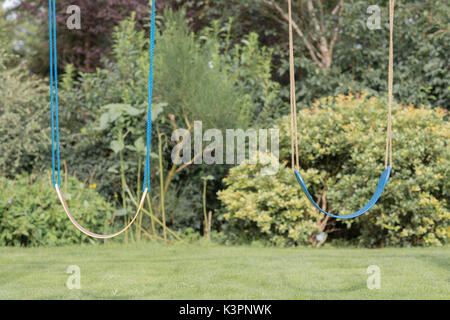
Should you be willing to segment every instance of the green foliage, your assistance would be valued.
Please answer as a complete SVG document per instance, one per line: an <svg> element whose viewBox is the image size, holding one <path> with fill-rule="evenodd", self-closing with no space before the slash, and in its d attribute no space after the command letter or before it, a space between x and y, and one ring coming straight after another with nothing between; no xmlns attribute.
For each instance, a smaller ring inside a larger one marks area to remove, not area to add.
<svg viewBox="0 0 450 320"><path fill-rule="evenodd" d="M172 165L171 156L173 144L170 139L174 127L183 128L197 120L203 121L203 129L247 128L254 123L261 125L269 122L282 104L279 100L279 86L271 80L271 52L264 48L260 48L255 34L251 35L237 47L226 47L226 37L230 34L231 24L222 27L217 23L197 34L192 33L186 25L184 13L167 10L162 18L158 18L155 54L154 99L152 105L153 130L152 141L158 142L157 130L161 133L163 151L164 169ZM138 187L142 176L145 151L147 96L149 57L149 40L143 31L138 31L132 17L121 22L113 34L114 42L111 61L104 61L105 67L93 73L82 73L77 78L72 66L68 66L61 85L61 137L62 155L69 165L69 170L85 180L92 176L101 194L111 199L120 189L120 152L122 152L127 184L135 191ZM197 165L185 169L173 178L174 190L169 190L166 204L169 224L173 226L191 226L198 230L200 226L195 219L201 220L202 200L202 176L213 175L218 179L208 187L208 206L212 211L219 206L216 195L217 190L222 187L221 180L229 168L222 166L205 166ZM151 160L151 181L159 181L157 157L153 148ZM157 183L152 183L152 193L159 194ZM152 204L158 204L159 200L155 199ZM188 200L192 205L186 206Z"/></svg>
<svg viewBox="0 0 450 320"><path fill-rule="evenodd" d="M160 175L172 182L165 195L167 224L179 230L189 226L194 232L201 230L203 177L212 176L206 192L208 210L217 212L221 205L217 198L217 191L228 185L219 195L228 213L213 219L215 228L232 240L283 245L316 244L315 235L324 231L333 242L361 243L366 246L397 245L437 245L447 243L449 234L448 219L448 124L442 120L448 115L439 109L435 111L399 107L395 109L394 166L393 176L379 204L367 216L348 222L329 220L315 212L302 194L289 169L289 120L279 118L288 112L289 93L287 23L267 1L208 0L204 1L179 0L160 4L180 11L166 10L163 16L158 16L155 56L154 100L152 106L153 142L161 142L163 168L159 169L158 155L151 153L151 181L158 181ZM360 208L370 197L383 166L385 119L385 101L364 95L356 97L349 93L367 91L374 95L387 92L388 18L386 0L381 4L382 30L367 30L367 0L346 0L342 17L329 15L337 0L324 2L323 33L329 40L335 29L339 31L330 67L323 67L313 60L303 38L295 36L295 60L299 109L314 106L300 115L301 157L303 172L314 196L332 212L348 212ZM119 214L128 212L130 208L124 186L136 191L141 189L145 145L149 50L148 27L142 31L139 14L121 21L111 34L113 46L100 66L91 59L86 59L84 67L93 72L81 72L68 64L60 82L61 158L66 161L71 174L96 184L99 193L125 207ZM0 10L0 171L8 178L50 167L49 89L28 70L40 70L48 64L48 53L35 19L27 21L6 20L4 13ZM395 65L394 94L401 103L448 107L449 96L448 47L448 2L438 0L397 2L395 31ZM202 120L204 129L266 128L279 124L281 131L281 168L275 176L260 176L260 167L246 163L232 170L227 179L228 166L194 165L172 174L171 152L174 145L170 138L174 129L190 127L197 120ZM316 34L311 17L304 8L306 2L294 2L294 19L312 43ZM150 193L156 217L161 217L158 184L153 182ZM23 55L28 64L20 63L15 51ZM285 11L285 0L274 0ZM179 8L185 4L187 13ZM75 64L84 68L78 59Z"/></svg>
<svg viewBox="0 0 450 320"><path fill-rule="evenodd" d="M284 104L280 95L280 85L276 82L272 80L272 56L273 50L260 45L257 33L251 33L244 36L241 42L233 46L230 41L234 21L230 19L223 32L220 32L220 26L219 21L215 21L211 29L207 28L204 30L208 35L212 33L215 35L212 39L217 39L215 42L217 47L215 57L215 65L219 65L226 73L230 75L232 80L243 96L252 106L250 117L251 122L259 126L267 126L271 125L274 119L279 115Z"/></svg>
<svg viewBox="0 0 450 320"><path fill-rule="evenodd" d="M448 69L449 51L449 33L448 18L450 14L450 6L448 1L439 0L437 1L397 1L395 14L394 45L395 65L394 92L398 100L404 104L440 106L448 109L450 96L449 84L450 80L450 74ZM337 44L334 64L339 66L340 72L347 74L347 78L356 81L361 86L383 93L387 91L388 55L389 24L388 1L381 8L381 22L382 30L368 30L366 24L369 15L366 11L368 6L367 1L353 0L347 3L342 21L342 38ZM358 90L357 86L352 86L354 90Z"/></svg>
<svg viewBox="0 0 450 320"><path fill-rule="evenodd" d="M345 0L343 13L339 20L339 34L333 52L331 68L322 68L313 60L304 40L298 34L294 33L295 58L297 86L297 98L305 107L311 104L315 99L326 96L371 90L382 94L386 92L388 68L389 31L386 25L389 20L388 1ZM396 1L395 26L395 93L400 102L404 104L440 106L449 109L449 75L448 71L449 51L449 37L448 18L450 14L450 6L447 0L433 0L419 1ZM274 65L277 72L273 78L281 83L285 100L289 101L288 42L288 21L275 9L262 0L209 0L197 9L193 25L201 24L214 19L233 20L233 31L230 38L232 42L239 43L248 33L255 32L259 35L262 44L274 50ZM326 35L329 43L335 29L328 27L338 19L338 14L331 15L332 8L340 1L313 1L315 7L320 6L316 13L320 18L321 31L317 33L316 27L311 21L311 15L306 8L307 1L293 1L293 17L308 41L314 44L316 38L320 43L321 35ZM378 5L381 9L381 30L368 30L366 21L371 15L366 11L370 5ZM287 0L273 0L283 11L287 13Z"/></svg>
<svg viewBox="0 0 450 320"><path fill-rule="evenodd" d="M273 177L262 177L257 169L245 164L231 170L230 175L225 181L229 186L220 196L227 211L225 217L234 226L242 226L241 237L268 238L274 243L294 244L299 232L306 232L300 237L304 242L318 227L317 222L328 224L323 231L327 233L345 227L348 240L355 239L364 246L400 245L440 245L448 243L450 214L448 205L450 154L448 146L449 126L445 120L446 112L439 108L434 111L422 108L395 106L393 113L394 121L393 125L394 135L393 174L379 202L369 213L357 219L347 221L317 220L315 211L301 191L292 173L283 168ZM386 106L385 99L370 97L366 93L356 96L352 95L324 98L299 114L299 152L301 171L313 197L317 199L322 208L336 214L353 212L365 205L372 195L384 166L386 118ZM290 150L290 120L286 117L280 121L280 156L289 168Z"/></svg>
<svg viewBox="0 0 450 320"><path fill-rule="evenodd" d="M256 165L246 162L230 170L230 174L224 180L228 188L219 192L219 197L225 206L226 210L224 217L229 223L227 234L232 241L242 241L249 243L260 240L277 245L287 246L292 245L305 245L310 243L311 236L319 231L319 226L322 216L310 207L308 200L304 197L299 196L299 191L293 174L286 168L281 165L276 175L261 175L262 165ZM308 181L320 182L315 171L307 172Z"/></svg>
<svg viewBox="0 0 450 320"><path fill-rule="evenodd" d="M227 72L223 72L219 67L215 42L215 38L210 38L202 43L189 30L184 21L184 15L179 12L175 13L169 10L166 13L165 28L162 37L158 40L155 65L155 90L157 95L169 105L169 109L178 120L187 117L188 121L201 120L205 128L215 128L222 129L236 127L245 127L248 123L247 119L252 107L242 96L240 90L236 90L234 83Z"/></svg>
<svg viewBox="0 0 450 320"><path fill-rule="evenodd" d="M45 133L50 133L48 120L46 116L48 110L48 87L43 84L41 80L33 76L30 76L24 64L15 65L11 66L11 61L16 58L9 54L0 52L0 168L0 172L9 177L13 176L24 171L30 172L39 161L46 157L45 155L48 151L49 140Z"/></svg>
<svg viewBox="0 0 450 320"><path fill-rule="evenodd" d="M10 46L11 38L8 33L12 30L8 27L11 25L7 22L5 14L1 6L0 7L0 41L2 44L1 51L6 50L11 47Z"/></svg>
<svg viewBox="0 0 450 320"><path fill-rule="evenodd" d="M341 29L334 51L331 69L321 68L312 60L301 38L295 37L295 64L297 72L297 98L305 108L317 98L366 90L383 94L387 91L389 42L389 17L387 1L379 5L381 9L381 30L369 30L366 25L368 17L367 8L373 4L363 0L345 1L345 6L339 25ZM450 75L448 71L449 49L448 41L449 33L447 20L450 13L448 1L396 1L394 40L394 93L401 103L419 106L423 104L448 108ZM284 78L283 84L288 84L288 61L287 38L276 48L276 56L280 58L281 66L279 73ZM287 85L283 93L287 100L289 92ZM287 35L287 28L277 32L283 32Z"/></svg>
<svg viewBox="0 0 450 320"><path fill-rule="evenodd" d="M51 185L50 176L21 175L14 180L0 178L0 246L24 246L61 245L94 241L74 228L63 209L54 190ZM83 183L72 177L68 177L67 181L64 185L62 191L73 214L80 224L90 230L100 232L108 230L107 222L112 219L112 207L104 201L95 190L86 188Z"/></svg>

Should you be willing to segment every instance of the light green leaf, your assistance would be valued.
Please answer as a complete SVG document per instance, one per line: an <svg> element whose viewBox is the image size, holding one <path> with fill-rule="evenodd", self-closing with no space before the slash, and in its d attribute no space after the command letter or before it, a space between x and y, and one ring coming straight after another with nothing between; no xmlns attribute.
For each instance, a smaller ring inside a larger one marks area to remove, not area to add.
<svg viewBox="0 0 450 320"><path fill-rule="evenodd" d="M135 148L136 151L139 152L144 152L146 148L146 144L145 146L144 139L141 137L137 139L134 144Z"/></svg>
<svg viewBox="0 0 450 320"><path fill-rule="evenodd" d="M122 208L123 209L119 209L116 213L117 218L118 217L127 215L127 210Z"/></svg>
<svg viewBox="0 0 450 320"><path fill-rule="evenodd" d="M124 145L123 142L115 140L111 142L110 147L115 153L118 153L124 149Z"/></svg>
<svg viewBox="0 0 450 320"><path fill-rule="evenodd" d="M160 102L162 103L157 103L152 105L152 121L155 121L159 115L163 112L165 107L168 106L168 103Z"/></svg>
<svg viewBox="0 0 450 320"><path fill-rule="evenodd" d="M109 114L107 113L103 113L105 114L102 114L99 121L100 123L98 128L97 129L101 131L106 129L108 127L109 123Z"/></svg>

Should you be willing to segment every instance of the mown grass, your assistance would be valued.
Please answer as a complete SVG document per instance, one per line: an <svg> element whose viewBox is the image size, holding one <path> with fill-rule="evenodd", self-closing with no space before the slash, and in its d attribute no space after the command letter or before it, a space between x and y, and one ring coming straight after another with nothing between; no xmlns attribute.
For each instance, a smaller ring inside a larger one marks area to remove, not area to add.
<svg viewBox="0 0 450 320"><path fill-rule="evenodd" d="M51 248L0 248L0 299L450 299L450 248L396 248L374 249L338 248L268 248L211 246L201 247L179 245L169 246L153 243L124 245L114 244L91 246L78 246ZM65 286L69 275L65 271L70 264L81 267L81 290L70 290ZM381 289L369 290L366 283L368 277L367 267L375 264L381 268Z"/></svg>

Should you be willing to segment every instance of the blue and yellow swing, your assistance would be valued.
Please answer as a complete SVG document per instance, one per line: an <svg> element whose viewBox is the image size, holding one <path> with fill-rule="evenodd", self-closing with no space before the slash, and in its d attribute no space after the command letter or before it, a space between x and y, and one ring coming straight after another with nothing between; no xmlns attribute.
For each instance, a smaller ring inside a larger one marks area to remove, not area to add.
<svg viewBox="0 0 450 320"><path fill-rule="evenodd" d="M136 219L141 211L147 194L150 189L150 157L151 135L151 107L153 88L153 61L155 38L155 0L152 0L152 9L150 47L150 68L149 73L148 96L147 138L147 150L144 179L143 188L143 194L136 213L129 223L121 230L115 233L107 235L96 234L86 229L79 224L70 212L68 205L61 191L60 157L59 134L59 116L58 93L57 55L56 38L56 19L55 0L49 0L49 38L50 60L51 115L52 141L52 177L53 185L60 201L69 219L78 230L91 237L99 239L109 239L117 236L129 229Z"/></svg>

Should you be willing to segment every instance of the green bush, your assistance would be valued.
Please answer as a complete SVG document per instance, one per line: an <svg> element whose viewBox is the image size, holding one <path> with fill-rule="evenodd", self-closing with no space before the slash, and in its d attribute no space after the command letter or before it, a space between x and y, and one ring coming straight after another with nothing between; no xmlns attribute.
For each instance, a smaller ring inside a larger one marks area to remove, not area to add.
<svg viewBox="0 0 450 320"><path fill-rule="evenodd" d="M225 205L227 211L224 215L225 220L229 222L228 236L233 242L242 241L249 243L261 240L272 244L285 246L292 245L304 245L311 242L311 236L320 231L320 222L323 218L322 215L311 209L307 199L299 195L299 190L294 176L290 170L281 165L276 175L262 175L261 171L264 166L251 164L248 161L230 170L230 175L223 180L229 187L219 192L219 197ZM308 181L315 179L315 172L307 172Z"/></svg>
<svg viewBox="0 0 450 320"><path fill-rule="evenodd" d="M24 64L20 64L16 66L11 66L11 61L15 60L15 56L0 52L0 165L0 172L5 175L10 177L23 171L30 172L35 164L41 160L49 149L50 140L46 139L50 133L49 126L49 122L46 115L48 104L48 87L44 85L42 81L35 77L30 76Z"/></svg>
<svg viewBox="0 0 450 320"><path fill-rule="evenodd" d="M273 176L261 176L257 166L245 164L231 170L230 175L224 181L229 187L219 194L227 212L225 218L241 238L268 239L273 243L293 244L309 242L315 243L315 234L320 231L331 234L335 231L345 229L338 235L366 246L401 245L442 245L448 242L450 214L448 205L450 176L450 153L448 148L449 124L444 119L447 113L441 109L430 110L423 108L395 106L393 113L393 170L391 178L380 200L369 213L349 221L321 218L309 203L289 170L290 166L290 121L288 117L280 119L280 157L284 166ZM384 165L386 118L386 100L364 94L323 98L316 102L311 109L305 109L298 115L299 133L299 150L301 173L312 194L324 209L336 214L348 213L359 209L371 198Z"/></svg>
<svg viewBox="0 0 450 320"><path fill-rule="evenodd" d="M84 235L75 228L67 217L51 184L50 176L21 175L14 180L0 178L0 246L29 246L52 245L61 245L94 241L90 238ZM75 178L69 177L62 190L72 213L79 223L89 230L101 233L109 230L108 221L111 221L112 209L95 190L86 187Z"/></svg>

